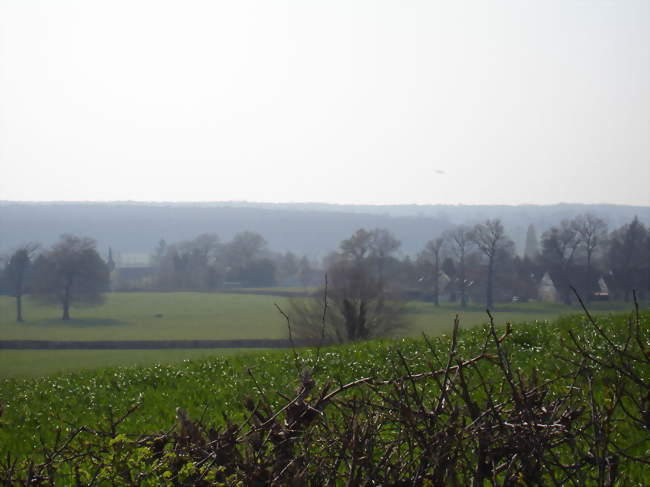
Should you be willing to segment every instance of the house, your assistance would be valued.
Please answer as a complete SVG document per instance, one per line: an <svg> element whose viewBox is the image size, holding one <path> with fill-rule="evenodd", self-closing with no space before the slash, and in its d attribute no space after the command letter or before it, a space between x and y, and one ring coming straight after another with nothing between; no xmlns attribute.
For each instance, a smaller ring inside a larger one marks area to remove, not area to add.
<svg viewBox="0 0 650 487"><path fill-rule="evenodd" d="M601 276L598 281L598 290L592 294L592 301L609 301L609 290L607 285L603 277Z"/></svg>
<svg viewBox="0 0 650 487"><path fill-rule="evenodd" d="M537 289L538 299L543 302L557 302L558 298L558 294L557 289L554 284L548 272L545 272L539 284Z"/></svg>

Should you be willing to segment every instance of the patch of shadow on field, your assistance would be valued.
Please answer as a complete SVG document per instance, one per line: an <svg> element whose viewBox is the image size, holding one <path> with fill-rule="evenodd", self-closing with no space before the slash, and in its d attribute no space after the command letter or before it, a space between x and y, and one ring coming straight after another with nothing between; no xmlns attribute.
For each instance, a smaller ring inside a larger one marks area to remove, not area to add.
<svg viewBox="0 0 650 487"><path fill-rule="evenodd" d="M68 320L54 319L50 319L42 320L26 323L27 326L42 327L51 327L82 328L95 328L121 326L126 326L130 324L125 321L107 318L85 318L83 319L72 319Z"/></svg>

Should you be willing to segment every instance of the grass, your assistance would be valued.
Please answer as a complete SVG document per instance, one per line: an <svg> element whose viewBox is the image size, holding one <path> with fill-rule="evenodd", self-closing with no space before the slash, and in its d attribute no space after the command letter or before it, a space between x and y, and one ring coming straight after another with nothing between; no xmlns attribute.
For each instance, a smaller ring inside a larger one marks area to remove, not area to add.
<svg viewBox="0 0 650 487"><path fill-rule="evenodd" d="M289 309L287 298L266 295L211 293L111 293L102 307L72 309L72 320L65 322L58 319L61 310L52 306L44 306L27 299L25 305L25 323L14 322L14 300L0 295L0 340L148 340L195 339L286 338L286 323L273 304L277 303L284 309ZM166 350L121 350L117 351L47 350L0 350L0 377L37 376L75 370L94 369L104 366L173 363L207 354L215 355L232 354L234 351ZM415 337L424 332L430 335L438 335L451 329L455 315L460 314L462 326L468 328L484 323L486 316L484 309L477 305L461 310L454 303L443 303L439 308L424 302L410 302L407 306L407 318L411 326L404 334ZM577 308L551 303L510 303L495 307L494 314L500 322L542 321L551 320L563 314L576 312ZM631 310L631 305L624 303L594 303L591 308L598 313Z"/></svg>
<svg viewBox="0 0 650 487"><path fill-rule="evenodd" d="M181 364L110 368L41 378L0 380L0 401L4 406L0 436L0 457L9 451L15 456L31 454L41 437L52 440L58 428L71 428L83 424L105 424L110 416L125 410L141 394L143 406L120 426L120 432L129 433L155 432L168 429L174 422L174 410L180 406L187 410L191 418L205 417L207 423L222 422L223 412L237 421L246 415L241 405L246 396L259 397L264 394L274 408L284 403L278 392L291 396L302 368L313 365L315 355L313 350L299 350L299 364L290 351L275 351L231 356L216 356L206 359L186 361ZM322 360L316 379L320 386L330 379L336 384L366 376L385 378L394 376L400 368L401 352L413 373L429 370L432 354L424 340L405 339L385 340L324 349L321 356ZM504 345L517 368L529 373L534 367L544 376L560 376L567 364L557 360L561 337L566 338L569 328L580 335L589 329L582 317L573 316L550 323L533 322L513 326L512 335ZM467 358L475 355L482 345L484 329L475 328L461 333L458 349L459 356ZM601 320L608 330L626 330L625 315ZM434 349L444 351L448 346L448 337L433 338ZM592 332L585 335L583 343L596 341L599 337ZM649 329L650 313L643 316L644 334ZM485 374L491 374L495 367L486 365L483 369ZM618 337L618 332L613 331L612 338ZM609 384L599 379L596 384Z"/></svg>
<svg viewBox="0 0 650 487"><path fill-rule="evenodd" d="M434 335L449 331L452 327L455 316L459 315L461 323L464 328L470 328L487 322L487 316L484 305L470 305L462 310L456 303L442 303L438 308L431 303L415 302L409 302L407 308L408 318L412 327L406 332L407 336L419 336L423 333ZM499 303L491 311L498 320L504 323L509 321L513 323L533 321L551 321L562 315L577 313L581 312L581 308L555 303L530 302L532 303ZM632 310L632 304L620 302L601 302L589 304L589 308L593 313L602 314L628 312ZM644 308L648 308L647 302Z"/></svg>
<svg viewBox="0 0 650 487"><path fill-rule="evenodd" d="M246 354L257 349L167 349L163 350L0 350L0 377L37 377L42 376L126 365L131 366L149 366L155 364L176 364L189 360L202 360L212 358Z"/></svg>
<svg viewBox="0 0 650 487"><path fill-rule="evenodd" d="M286 298L268 296L212 293L112 293L107 295L106 304L96 308L78 308L71 311L72 320L65 322L59 319L60 311L57 307L39 305L27 299L25 307L25 323L16 323L13 319L13 300L7 297L0 297L0 338L6 339L59 340L133 340L285 338L286 324L274 307L275 301L281 306L287 306Z"/></svg>

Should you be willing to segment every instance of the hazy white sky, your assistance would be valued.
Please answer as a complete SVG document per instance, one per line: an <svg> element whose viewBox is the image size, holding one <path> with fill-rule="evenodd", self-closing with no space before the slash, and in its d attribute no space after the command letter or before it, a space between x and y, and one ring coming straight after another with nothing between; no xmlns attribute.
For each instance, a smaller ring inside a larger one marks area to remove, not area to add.
<svg viewBox="0 0 650 487"><path fill-rule="evenodd" d="M650 1L432 1L329 0L261 1L65 1L0 0L0 200L282 201L385 204L598 202L650 205Z"/></svg>

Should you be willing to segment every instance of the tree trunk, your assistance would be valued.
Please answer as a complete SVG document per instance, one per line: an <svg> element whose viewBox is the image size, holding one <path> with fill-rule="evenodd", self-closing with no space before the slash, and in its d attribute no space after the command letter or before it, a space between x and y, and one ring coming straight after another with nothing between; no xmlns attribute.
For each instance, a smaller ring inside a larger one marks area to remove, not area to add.
<svg viewBox="0 0 650 487"><path fill-rule="evenodd" d="M62 320L68 320L70 319L69 310L69 304L67 300L63 302L63 311Z"/></svg>
<svg viewBox="0 0 650 487"><path fill-rule="evenodd" d="M493 265L493 258L490 256L488 266L488 271L486 293L486 305L487 309L492 309L493 305L493 272L494 274Z"/></svg>
<svg viewBox="0 0 650 487"><path fill-rule="evenodd" d="M572 293L571 288L572 283L571 280L571 271L569 261L563 266L562 273L564 283L562 287L564 288L563 295L563 302L565 305L570 306L571 302Z"/></svg>
<svg viewBox="0 0 650 487"><path fill-rule="evenodd" d="M464 259L464 254L459 262L459 268L460 272L459 273L460 295L460 304L464 309L467 305L466 286L466 275Z"/></svg>
<svg viewBox="0 0 650 487"><path fill-rule="evenodd" d="M436 263L435 267L434 278L433 297L433 301L435 306L439 306L439 267L437 263Z"/></svg>
<svg viewBox="0 0 650 487"><path fill-rule="evenodd" d="M591 251L588 250L587 255L587 294L586 299L587 303L592 301L593 289L594 289L593 284L591 278Z"/></svg>
<svg viewBox="0 0 650 487"><path fill-rule="evenodd" d="M69 312L70 300L70 293L71 283L69 280L66 285L62 302L63 311L62 320L69 320L70 318Z"/></svg>
<svg viewBox="0 0 650 487"><path fill-rule="evenodd" d="M19 323L23 321L22 310L22 295L17 293L16 298L16 319Z"/></svg>

